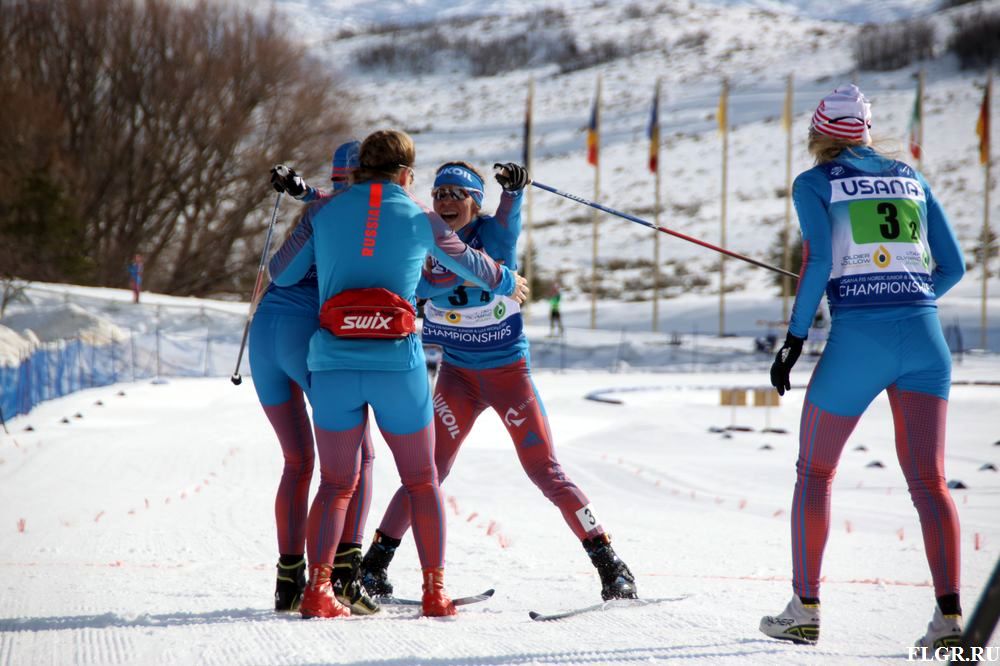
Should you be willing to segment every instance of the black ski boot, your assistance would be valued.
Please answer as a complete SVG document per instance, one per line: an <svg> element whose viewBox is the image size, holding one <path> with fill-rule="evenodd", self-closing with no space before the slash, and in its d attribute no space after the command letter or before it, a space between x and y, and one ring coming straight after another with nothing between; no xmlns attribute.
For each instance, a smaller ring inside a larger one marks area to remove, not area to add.
<svg viewBox="0 0 1000 666"><path fill-rule="evenodd" d="M361 564L361 583L370 595L374 597L391 596L393 592L393 587L387 577L387 569L401 540L389 537L376 529L376 534L370 547L364 557Z"/></svg>
<svg viewBox="0 0 1000 666"><path fill-rule="evenodd" d="M627 566L617 555L611 546L609 535L603 534L592 538L583 540L583 546L599 574L602 584L601 596L605 601L613 599L638 599L634 576Z"/></svg>
<svg viewBox="0 0 1000 666"><path fill-rule="evenodd" d="M276 611L298 611L306 584L306 564L303 555L281 555L277 567L276 585L274 597Z"/></svg>
<svg viewBox="0 0 1000 666"><path fill-rule="evenodd" d="M361 543L341 543L338 547L334 560L331 578L332 587L335 595L340 602L351 609L352 615L370 615L378 612L380 608L377 602L372 599L361 583L360 576L360 568L362 560L361 549Z"/></svg>

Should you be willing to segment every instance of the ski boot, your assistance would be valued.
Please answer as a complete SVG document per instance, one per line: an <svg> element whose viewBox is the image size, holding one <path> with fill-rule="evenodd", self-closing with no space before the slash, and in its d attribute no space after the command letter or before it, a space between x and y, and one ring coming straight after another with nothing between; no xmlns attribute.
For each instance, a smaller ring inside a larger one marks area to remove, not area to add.
<svg viewBox="0 0 1000 666"><path fill-rule="evenodd" d="M318 564L310 566L309 573L309 582L305 588L299 610L303 618L326 618L347 617L351 615L350 609L339 601L334 594L331 583L332 566L327 564Z"/></svg>
<svg viewBox="0 0 1000 666"><path fill-rule="evenodd" d="M606 533L595 537L583 540L583 545L594 566L597 568L602 584L601 596L604 601L615 599L638 599L634 576L627 566L617 555L611 546L609 537Z"/></svg>
<svg viewBox="0 0 1000 666"><path fill-rule="evenodd" d="M799 644L815 645L819 639L820 619L820 606L818 602L814 604L804 604L798 595L794 595L784 610L777 616L763 616L760 623L760 631L770 637Z"/></svg>
<svg viewBox="0 0 1000 666"><path fill-rule="evenodd" d="M360 571L361 575L361 582L367 592L373 597L388 597L393 595L393 587L387 576L387 569L401 540L388 537L377 529L372 544L363 558Z"/></svg>
<svg viewBox="0 0 1000 666"><path fill-rule="evenodd" d="M934 651L940 648L949 648L961 646L961 638L963 630L962 614L945 615L938 606L935 606L934 614L925 634L916 643L916 647L923 647Z"/></svg>
<svg viewBox="0 0 1000 666"><path fill-rule="evenodd" d="M450 598L446 594L443 587L443 568L433 567L423 568L423 576L422 615L426 617L432 617L453 616L457 614L457 610Z"/></svg>
<svg viewBox="0 0 1000 666"><path fill-rule="evenodd" d="M303 555L282 555L277 565L276 585L274 594L275 610L279 612L298 610L306 583L306 564Z"/></svg>
<svg viewBox="0 0 1000 666"><path fill-rule="evenodd" d="M332 578L332 585L335 595L340 602L351 609L352 615L370 615L379 611L380 607L369 595L361 583L360 578L360 567L362 559L360 544L349 544L341 543L338 547L334 560Z"/></svg>

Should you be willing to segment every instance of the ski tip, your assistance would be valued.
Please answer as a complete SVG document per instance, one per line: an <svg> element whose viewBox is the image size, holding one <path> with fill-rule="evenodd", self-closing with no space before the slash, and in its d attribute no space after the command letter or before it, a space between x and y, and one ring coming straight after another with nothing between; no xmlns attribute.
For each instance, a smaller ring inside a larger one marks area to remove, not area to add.
<svg viewBox="0 0 1000 666"><path fill-rule="evenodd" d="M537 612L533 611L529 611L529 617L533 620L538 620L541 616L541 614Z"/></svg>
<svg viewBox="0 0 1000 666"><path fill-rule="evenodd" d="M491 597L495 594L495 589L491 588L483 592L481 596L486 597Z"/></svg>

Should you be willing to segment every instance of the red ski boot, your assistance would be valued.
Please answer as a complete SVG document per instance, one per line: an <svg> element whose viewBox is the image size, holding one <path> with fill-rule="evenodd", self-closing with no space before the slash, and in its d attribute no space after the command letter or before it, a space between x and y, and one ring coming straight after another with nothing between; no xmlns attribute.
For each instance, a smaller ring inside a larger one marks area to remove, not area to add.
<svg viewBox="0 0 1000 666"><path fill-rule="evenodd" d="M304 590L299 611L303 618L327 618L346 617L351 615L350 609L338 601L332 588L331 581L332 566L328 564L319 564L310 566L309 573L309 582Z"/></svg>
<svg viewBox="0 0 1000 666"><path fill-rule="evenodd" d="M422 615L429 617L453 616L457 614L456 608L451 600L444 591L443 582L443 568L429 567L423 569Z"/></svg>

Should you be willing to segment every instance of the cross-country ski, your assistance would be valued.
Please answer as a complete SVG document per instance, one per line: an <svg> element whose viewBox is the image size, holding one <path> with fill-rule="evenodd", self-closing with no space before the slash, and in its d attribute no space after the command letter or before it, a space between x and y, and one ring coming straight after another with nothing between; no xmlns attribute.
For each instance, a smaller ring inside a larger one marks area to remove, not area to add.
<svg viewBox="0 0 1000 666"><path fill-rule="evenodd" d="M614 599L600 603L568 610L549 613L541 613L534 611L529 611L529 617L536 621L548 621L564 619L591 612L628 608L640 607L667 602L682 601L691 595L648 599L643 598L637 599Z"/></svg>
<svg viewBox="0 0 1000 666"><path fill-rule="evenodd" d="M455 606L464 606L485 601L491 598L496 590L489 589L481 593L475 595L453 598L452 601ZM417 606L421 605L421 601L416 599L411 599L392 596L375 597L377 603L392 606Z"/></svg>

